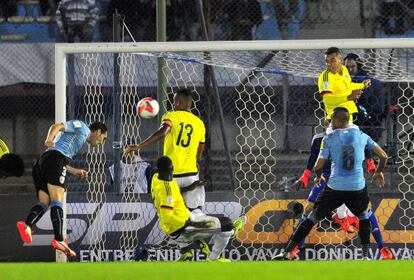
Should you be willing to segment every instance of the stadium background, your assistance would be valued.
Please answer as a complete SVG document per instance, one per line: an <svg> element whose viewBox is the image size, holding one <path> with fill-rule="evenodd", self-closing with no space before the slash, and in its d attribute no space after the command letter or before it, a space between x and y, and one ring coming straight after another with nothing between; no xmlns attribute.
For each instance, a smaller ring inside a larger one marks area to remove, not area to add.
<svg viewBox="0 0 414 280"><path fill-rule="evenodd" d="M43 142L49 126L54 120L54 42L62 42L53 17L58 3L52 1L5 1L1 9L0 28L0 116L1 138L6 141L12 151L24 157L27 170L22 178L10 178L1 182L0 191L5 202L0 205L6 209L17 206L13 201L20 201L17 208L26 209L34 200L32 194L34 189L30 175L32 161L43 149ZM214 40L266 40L289 39L362 38L409 37L414 36L413 6L411 1L395 1L390 4L385 1L261 1L212 1L206 1L205 11L209 22L210 37ZM314 110L318 105L314 95L317 90L315 84L307 84L293 79L289 87L288 103L284 103L280 95L273 101L276 108L289 112L284 135L278 135L283 140L277 150L278 160L274 170L275 182L270 182L277 196L283 199L295 198L304 200L309 190L296 191L285 187L301 175L309 150L309 144L315 128L320 124L314 116ZM397 174L398 162L397 147L396 116L400 113L396 107L401 88L392 83L382 83L386 110L380 126L382 144L393 159L386 169L386 187L381 190L370 188L374 200L373 207L374 211L383 199L397 199L401 196L397 187L402 178ZM194 1L167 1L167 41L201 40L200 28L195 11ZM232 193L232 189L222 148L220 134L212 131L210 137L212 143L204 160L202 174L208 181L209 200L213 201L217 192ZM118 10L132 13L126 15L126 23L137 41L155 41L155 7L152 1L123 1ZM9 253L22 245L15 237L14 221L22 216L21 210L16 210L6 217L11 221L4 226L1 248L10 248L1 252L0 260L53 260L52 249L38 254L27 252L23 256ZM93 42L111 41L111 10L117 1L97 1L99 20L93 31ZM380 213L390 218L385 226L391 236L393 230L401 230L399 223L400 212L397 204L387 203L387 215L382 209ZM221 87L220 96L224 112L235 112L233 89ZM85 191L85 184L73 178L68 191L73 194L73 202L77 202L75 194ZM156 83L142 89L142 96L156 96ZM75 100L74 110L68 118L85 115L83 111L77 111L80 100ZM147 132L157 127L157 123L153 120L142 124ZM155 159L156 151L150 149L142 155L151 161ZM113 156L110 145L105 146L109 163ZM74 165L85 166L81 154ZM218 119L212 119L211 127L217 126ZM297 3L296 10L289 11L289 6ZM289 211L281 211L286 219L290 216ZM275 12L282 9L286 11L277 16ZM284 237L276 240L283 240L288 234L282 230ZM232 126L228 125L225 130L232 131ZM83 91L75 86L74 92ZM113 192L108 184L108 193ZM236 200L229 195L229 201ZM201 81L198 87L202 90ZM283 2L282 7L276 5ZM274 90L281 91L281 87Z"/></svg>

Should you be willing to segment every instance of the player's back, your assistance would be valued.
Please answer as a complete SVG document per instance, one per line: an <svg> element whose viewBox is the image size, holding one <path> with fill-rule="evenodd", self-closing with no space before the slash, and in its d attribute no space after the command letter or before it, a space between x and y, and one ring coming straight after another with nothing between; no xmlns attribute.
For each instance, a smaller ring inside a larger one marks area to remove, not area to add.
<svg viewBox="0 0 414 280"><path fill-rule="evenodd" d="M375 148L375 143L369 136L358 129L354 128L348 128L346 129L337 129L332 133L324 137L321 154L323 158L329 157L332 162L331 176L328 185L335 190L362 190L365 186L365 179L364 177L362 163L364 159L364 151L365 147L371 148Z"/></svg>
<svg viewBox="0 0 414 280"><path fill-rule="evenodd" d="M179 111L170 111L165 114L162 119L163 123L167 123L171 127L171 131L166 135L164 142L164 155L170 157L174 166L174 175L190 175L198 172L197 162L197 158L196 158L199 145L205 143L205 127L202 120L190 112L178 110Z"/></svg>
<svg viewBox="0 0 414 280"><path fill-rule="evenodd" d="M178 185L174 180L170 181L166 181L158 179L158 173L155 173L151 180L151 192L154 203L156 209L160 220L160 226L168 235L183 227L185 223L189 218L190 214L186 207ZM172 215L163 215L162 207L166 209Z"/></svg>

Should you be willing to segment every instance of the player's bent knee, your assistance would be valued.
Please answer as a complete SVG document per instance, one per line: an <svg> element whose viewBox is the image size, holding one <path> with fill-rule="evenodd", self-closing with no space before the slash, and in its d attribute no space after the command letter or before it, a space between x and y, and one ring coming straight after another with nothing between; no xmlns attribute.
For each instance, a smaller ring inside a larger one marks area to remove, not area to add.
<svg viewBox="0 0 414 280"><path fill-rule="evenodd" d="M221 232L225 232L230 231L233 229L233 224L230 218L226 217L221 217L217 218L219 219L221 226Z"/></svg>

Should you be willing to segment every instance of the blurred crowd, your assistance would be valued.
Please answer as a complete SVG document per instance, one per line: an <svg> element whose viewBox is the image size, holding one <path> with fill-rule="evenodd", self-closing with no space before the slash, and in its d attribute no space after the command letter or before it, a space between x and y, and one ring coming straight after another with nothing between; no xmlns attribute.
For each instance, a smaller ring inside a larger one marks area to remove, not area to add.
<svg viewBox="0 0 414 280"><path fill-rule="evenodd" d="M13 35L27 34L20 39L29 42L63 41L67 42L112 41L112 16L115 10L122 14L125 23L131 34L129 40L142 41L156 41L156 0L18 0L2 0L0 4L0 41L13 40ZM317 5L323 19L326 5L333 11L332 2L325 0L204 0L204 9L211 40L258 40L281 39L296 39L301 28L319 28L307 18L310 5ZM375 25L380 31L377 36L390 36L410 33L414 26L414 1L404 0L377 0L374 8L376 12L375 19ZM167 32L169 41L193 41L202 39L200 23L195 0L166 0L167 10ZM365 12L361 12L362 18Z"/></svg>

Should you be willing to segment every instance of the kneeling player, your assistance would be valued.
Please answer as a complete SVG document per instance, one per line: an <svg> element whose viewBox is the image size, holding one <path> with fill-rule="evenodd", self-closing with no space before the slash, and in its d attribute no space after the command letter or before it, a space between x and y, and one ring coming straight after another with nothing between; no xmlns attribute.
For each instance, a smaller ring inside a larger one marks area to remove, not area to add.
<svg viewBox="0 0 414 280"><path fill-rule="evenodd" d="M171 238L171 242L176 244L182 248L189 246L193 242L213 237L214 243L211 251L207 257L207 261L218 261L229 262L229 259L220 258L221 254L228 243L233 233L233 226L232 222L229 218L225 217L218 218L205 215L198 216L192 215L185 205L177 183L173 179L173 167L171 159L165 156L158 159L157 164L158 173L154 173L151 183L151 190L152 196L162 230Z"/></svg>

